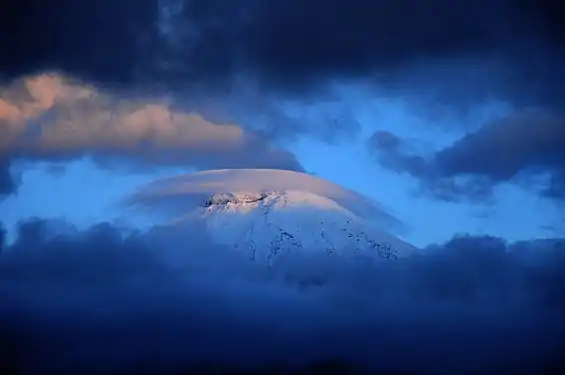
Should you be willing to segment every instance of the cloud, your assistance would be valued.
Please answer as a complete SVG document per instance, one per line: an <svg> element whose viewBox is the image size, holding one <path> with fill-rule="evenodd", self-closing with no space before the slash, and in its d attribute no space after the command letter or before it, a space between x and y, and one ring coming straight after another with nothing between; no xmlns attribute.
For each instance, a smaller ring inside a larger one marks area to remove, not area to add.
<svg viewBox="0 0 565 375"><path fill-rule="evenodd" d="M155 368L164 373L202 361L255 367L267 362L299 365L320 359L337 357L384 371L407 371L411 373L436 373L440 371L480 373L516 368L536 373L550 358L564 329L561 317L565 309L563 288L564 244L562 239L507 244L503 239L487 237L460 237L425 250L422 255L405 261L370 263L356 259L336 259L310 254L295 254L295 261L266 268L237 257L230 249L212 246L199 227L155 228L147 232L127 232L106 222L80 232L69 224L35 219L21 224L17 239L0 255L0 327L10 327L11 336L2 334L3 344L12 351L13 366L35 373L39 371L87 372L92 368L105 372L130 369L137 365L148 371Z"/></svg>
<svg viewBox="0 0 565 375"><path fill-rule="evenodd" d="M70 3L54 9L36 1L15 7L8 12L21 17L8 17L13 31L8 46L25 41L31 43L28 56L15 54L5 62L17 76L25 69L57 68L100 80L112 80L116 82L139 79L136 73L150 68L194 79L218 80L248 70L256 70L266 79L298 81L304 77L329 74L357 74L380 68L387 68L425 56L440 57L489 52L529 32L543 37L559 35L535 21L545 21L548 26L559 26L552 14L544 6L533 7L497 1L487 3L463 1L456 8L443 1L432 4L409 5L388 0L375 3L367 0L297 1L271 1L267 3L239 0L226 5L218 1L146 0L137 2L111 3L87 2L79 9ZM56 41L52 47L45 44L45 40ZM72 19L62 18L69 13L76 15ZM476 22L477 18L482 20L480 27Z"/></svg>
<svg viewBox="0 0 565 375"><path fill-rule="evenodd" d="M382 225L398 229L403 228L404 224L383 206L372 199L321 178L309 174L292 171L261 169L226 169L222 170L211 170L193 173L162 179L141 187L137 192L126 198L125 202L127 206L152 208L156 211L163 210L173 215L174 219L186 213L188 209L199 207L205 200L218 193L242 192L249 193L260 193L264 191L278 191L293 190L304 191L330 199L354 214L366 219L373 220Z"/></svg>
<svg viewBox="0 0 565 375"><path fill-rule="evenodd" d="M0 158L0 196L8 194L15 190L17 185L10 171L10 165L9 161Z"/></svg>
<svg viewBox="0 0 565 375"><path fill-rule="evenodd" d="M4 191L10 191L13 184L9 177L9 160L54 161L65 160L87 156L106 166L125 165L138 167L177 166L200 168L254 167L304 170L291 152L274 147L255 133L246 131L237 125L211 123L198 114L173 107L164 100L154 100L124 95L118 96L92 86L80 83L62 75L45 73L20 79L3 88L0 98L0 155L3 159L0 181Z"/></svg>
<svg viewBox="0 0 565 375"><path fill-rule="evenodd" d="M541 185L534 180L534 188L541 189L543 195L555 198L564 198L565 154L565 118L561 114L538 110L519 111L505 118L487 123L477 131L466 134L454 143L429 155L421 155L410 150L408 144L389 132L378 131L374 133L369 142L370 149L376 153L378 161L386 168L400 172L405 172L421 180L424 186L440 197L448 199L455 199L460 197L487 198L492 192L492 187L498 184L512 182L531 182L528 176L550 175Z"/></svg>
<svg viewBox="0 0 565 375"><path fill-rule="evenodd" d="M0 24L7 29L1 42L10 52L0 64L0 70L10 79L44 70L59 70L106 87L134 87L157 92L180 92L183 98L211 98L214 103L233 95L237 98L251 88L255 99L246 108L284 119L284 113L272 109L279 96L304 99L311 92L316 99L334 82L362 79L363 85L391 89L395 95L426 97L431 101L476 102L487 96L530 104L561 106L565 95L561 79L564 75L563 35L553 5L546 2L511 3L503 0L483 1L463 0L456 6L445 0L416 5L402 1L347 0L267 1L234 0L227 5L217 0L145 0L133 2L85 1L80 8L69 2L54 8L39 0L10 6ZM225 107L229 123L236 118L242 99ZM302 131L313 124L304 121L290 122ZM316 133L326 133L328 128L318 128ZM256 109L257 102L270 102ZM19 45L29 46L24 52Z"/></svg>
<svg viewBox="0 0 565 375"><path fill-rule="evenodd" d="M7 236L7 233L3 225L1 223L0 226L0 253L4 248Z"/></svg>

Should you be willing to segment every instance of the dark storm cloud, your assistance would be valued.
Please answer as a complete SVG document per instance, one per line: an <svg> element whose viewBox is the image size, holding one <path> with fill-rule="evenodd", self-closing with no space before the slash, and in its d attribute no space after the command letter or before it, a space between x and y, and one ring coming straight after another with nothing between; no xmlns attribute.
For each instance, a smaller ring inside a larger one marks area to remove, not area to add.
<svg viewBox="0 0 565 375"><path fill-rule="evenodd" d="M292 0L288 1L246 1L232 2L229 7L220 1L205 1L188 2L183 15L200 32L195 41L195 54L200 61L232 61L230 69L247 68L256 69L267 77L277 80L279 84L298 78L313 78L336 74L353 75L362 74L380 67L388 68L423 55L435 55L454 54L476 50L483 51L497 44L500 34L504 35L508 31L502 16L503 8L501 2L489 2L489 8L485 7L486 2L462 2L454 6L449 2L441 1L432 4L417 4L413 2L355 0L351 1L334 0L330 1L311 0L307 1ZM476 27L475 23L477 19L483 20L484 26ZM219 59L220 54L226 54L228 59Z"/></svg>
<svg viewBox="0 0 565 375"><path fill-rule="evenodd" d="M31 1L9 1L4 5L0 20L1 27L0 40L4 52L0 65L3 73L8 79L34 73L38 70L63 70L75 75L84 76L109 83L124 83L132 80L148 56L144 56L144 51L153 51L159 47L154 44L158 11L158 2L154 0L127 0L117 3L109 0L81 2L80 4L71 0L60 1L55 5L33 0Z"/></svg>
<svg viewBox="0 0 565 375"><path fill-rule="evenodd" d="M212 246L201 228L156 229L146 233L129 233L105 223L80 231L67 224L36 219L21 224L17 238L0 256L0 344L11 351L0 363L21 370L64 373L86 373L95 367L98 373L135 367L163 374L201 361L257 366L267 361L297 365L335 356L385 371L430 374L445 371L452 373L542 373L541 367L558 358L559 342L563 337L565 247L562 239L532 241L509 244L497 237L460 237L425 250L423 254L405 261L386 261L378 264L304 254L294 262L278 263L268 270L233 256L231 249Z"/></svg>
<svg viewBox="0 0 565 375"><path fill-rule="evenodd" d="M565 120L563 115L536 110L517 112L505 118L488 123L475 132L466 134L453 144L435 152L428 157L410 151L407 144L391 133L379 131L374 134L369 143L371 150L375 151L379 161L384 167L400 172L405 172L422 180L425 186L440 194L445 193L447 198L468 195L475 197L487 197L494 185L509 182L523 182L526 176L545 174L550 177L540 186L533 186L541 189L542 194L556 198L565 197Z"/></svg>
<svg viewBox="0 0 565 375"><path fill-rule="evenodd" d="M114 2L105 0L83 2L63 1L53 5L42 1L10 2L2 16L2 47L8 52L2 60L1 70L11 77L46 69L59 69L85 79L109 84L154 83L185 88L194 84L200 89L214 87L229 89L234 78L241 74L257 77L261 86L268 86L277 90L291 87L303 89L335 77L375 76L378 81L386 80L391 72L422 59L432 63L436 59L499 56L517 75L513 78L531 81L532 86L548 94L550 88L561 90L553 78L561 72L559 52L549 56L564 39L558 11L549 7L550 2L510 2L502 0L420 2L384 0L300 0L280 1L236 0L228 2L217 0L151 0ZM543 68L555 68L550 76ZM532 54L532 46L540 48Z"/></svg>

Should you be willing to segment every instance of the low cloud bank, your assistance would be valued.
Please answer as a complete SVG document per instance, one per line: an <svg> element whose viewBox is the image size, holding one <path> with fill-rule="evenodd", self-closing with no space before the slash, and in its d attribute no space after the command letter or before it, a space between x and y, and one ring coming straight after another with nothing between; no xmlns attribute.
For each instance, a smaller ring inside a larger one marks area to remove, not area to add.
<svg viewBox="0 0 565 375"><path fill-rule="evenodd" d="M3 363L26 373L104 373L140 370L168 373L205 361L252 368L275 362L294 367L329 358L339 358L379 371L419 373L494 373L505 370L540 373L556 357L565 336L565 241L558 239L507 244L502 239L487 237L459 237L424 250L422 254L409 260L375 263L359 258L342 259L308 254L289 255L272 268L261 268L228 249L211 245L201 228L155 228L147 232L128 232L105 222L82 232L65 223L35 219L21 224L16 242L3 245L0 261L0 324Z"/></svg>

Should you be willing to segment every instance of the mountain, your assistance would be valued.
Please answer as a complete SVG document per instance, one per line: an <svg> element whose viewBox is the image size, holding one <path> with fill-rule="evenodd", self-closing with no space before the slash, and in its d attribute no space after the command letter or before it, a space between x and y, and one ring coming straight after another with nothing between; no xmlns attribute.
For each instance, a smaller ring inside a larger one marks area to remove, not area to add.
<svg viewBox="0 0 565 375"><path fill-rule="evenodd" d="M345 257L360 254L382 259L392 260L407 256L415 252L416 248L390 233L385 229L393 217L385 212L374 202L368 198L319 178L297 172L265 170L224 170L194 173L154 183L142 189L131 198L130 202L147 207L163 209L172 215L175 227L190 225L196 220L204 223L206 229L215 243L237 249L256 261L272 263L282 255L295 252L320 253Z"/></svg>

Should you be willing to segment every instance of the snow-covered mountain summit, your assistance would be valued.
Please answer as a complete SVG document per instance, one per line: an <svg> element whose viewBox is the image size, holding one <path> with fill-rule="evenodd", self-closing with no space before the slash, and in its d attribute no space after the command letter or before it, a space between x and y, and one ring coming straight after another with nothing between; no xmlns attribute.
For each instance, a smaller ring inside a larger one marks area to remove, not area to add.
<svg viewBox="0 0 565 375"><path fill-rule="evenodd" d="M385 222L392 217L380 210L376 204L367 198L316 177L296 172L255 170L230 170L193 173L174 180L170 179L150 185L132 197L133 203L156 208L162 208L173 215L175 227L190 225L195 219L203 221L214 242L237 250L257 261L271 263L284 254L296 252L319 253L346 257L357 253L381 259L395 259L412 254L417 249L385 230ZM374 214L372 219L369 213L372 209Z"/></svg>
<svg viewBox="0 0 565 375"><path fill-rule="evenodd" d="M245 251L250 251L250 256L254 259L271 262L281 254L297 251L321 252L345 256L358 253L389 259L396 259L413 251L412 247L395 237L377 228L330 199L306 191L288 190L289 191L247 192L236 192L215 194L204 202L200 215L205 218L207 227L219 243L236 247Z"/></svg>

